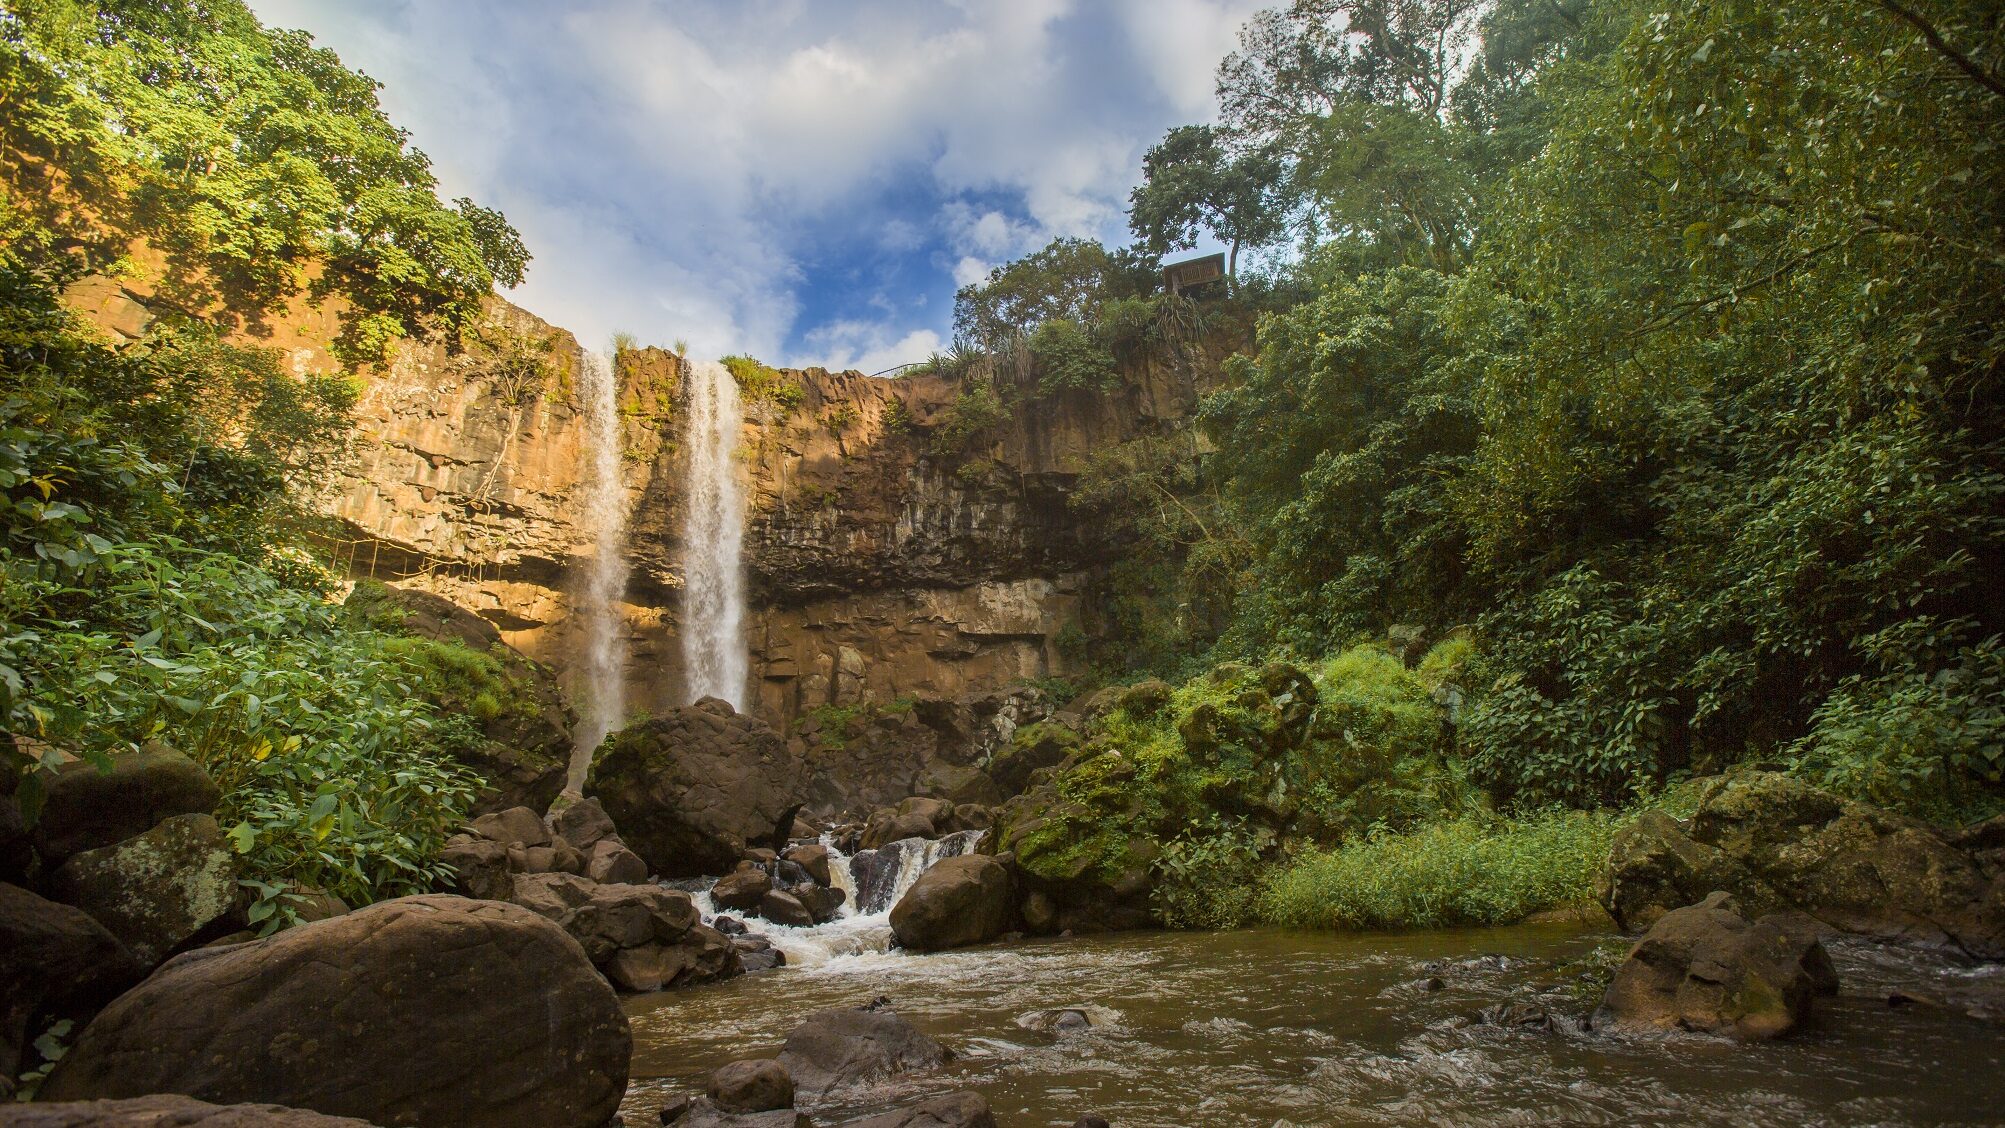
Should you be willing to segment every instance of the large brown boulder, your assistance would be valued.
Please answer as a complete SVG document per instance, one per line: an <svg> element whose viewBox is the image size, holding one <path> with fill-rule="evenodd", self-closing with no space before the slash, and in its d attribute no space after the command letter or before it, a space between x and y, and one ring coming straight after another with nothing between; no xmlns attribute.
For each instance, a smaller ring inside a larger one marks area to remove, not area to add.
<svg viewBox="0 0 2005 1128"><path fill-rule="evenodd" d="M122 942L134 957L149 967L192 942L224 934L236 927L239 893L236 857L214 819L206 813L171 816L147 831L113 845L77 853L56 870L48 884L55 899L84 909Z"/></svg>
<svg viewBox="0 0 2005 1128"><path fill-rule="evenodd" d="M1722 779L1709 790L1692 818L1681 823L1659 813L1645 815L1618 835L1598 882L1598 897L1620 926L1632 931L1646 928L1667 912L1721 890L1732 894L1751 913L1796 909L1833 928L1882 939L1953 948L1987 959L2005 958L2005 863L1968 836L1953 839L1926 825L1865 804L1842 800L1784 773L1752 772Z"/></svg>
<svg viewBox="0 0 2005 1128"><path fill-rule="evenodd" d="M1664 914L1635 946L1616 973L1595 1016L1596 1027L1629 1030L1685 1030L1729 1035L1739 1040L1765 1040L1787 1033L1808 1018L1815 995L1836 993L1837 975L1809 920L1795 913L1772 914L1750 924L1729 895L1716 892L1700 903Z"/></svg>
<svg viewBox="0 0 2005 1128"><path fill-rule="evenodd" d="M878 1003L868 1007L825 1011L812 1016L788 1035L779 1059L801 1092L820 1093L843 1086L867 1083L903 1072L940 1067L953 1058L950 1052L910 1023Z"/></svg>
<svg viewBox="0 0 2005 1128"><path fill-rule="evenodd" d="M523 806L545 811L564 787L571 754L573 716L551 670L504 643L493 623L439 595L365 580L358 583L344 605L349 612L374 627L461 647L495 660L500 674L480 685L461 680L429 690L436 703L449 714L471 716L484 738L476 747L454 749L454 754L488 784L474 805L477 812Z"/></svg>
<svg viewBox="0 0 2005 1128"><path fill-rule="evenodd" d="M366 1121L270 1104L213 1104L178 1095L161 1094L129 1099L43 1103L10 1106L4 1121L13 1128L378 1128Z"/></svg>
<svg viewBox="0 0 2005 1128"><path fill-rule="evenodd" d="M94 1018L39 1093L46 1100L132 1097L171 1091L219 1103L268 1102L366 1120L389 1128L601 1128L617 1109L626 1081L632 1039L615 995L564 930L519 906L436 895L391 900L258 941L184 953Z"/></svg>
<svg viewBox="0 0 2005 1128"><path fill-rule="evenodd" d="M10 1097L27 1039L48 1019L76 1016L105 1002L122 989L137 981L145 972L114 937L94 919L79 909L47 900L27 890L0 883L0 1102Z"/></svg>
<svg viewBox="0 0 2005 1128"><path fill-rule="evenodd" d="M733 976L743 971L741 962L725 937L702 925L692 899L686 893L649 884L601 884L567 873L516 874L509 899L560 926L582 946L588 957L616 986L628 991L653 991Z"/></svg>
<svg viewBox="0 0 2005 1128"><path fill-rule="evenodd" d="M923 951L939 950L989 941L1008 931L1014 916L1014 881L1008 864L994 856L974 854L943 859L927 869L897 902L889 917L895 939L906 948Z"/></svg>
<svg viewBox="0 0 2005 1128"><path fill-rule="evenodd" d="M179 752L159 745L113 757L107 769L85 760L66 764L49 780L34 838L44 866L51 869L78 852L109 846L148 831L168 817L187 814L212 814L221 797L219 788L201 766Z"/></svg>
<svg viewBox="0 0 2005 1128"><path fill-rule="evenodd" d="M727 702L709 698L614 734L598 753L586 787L621 830L622 839L658 876L686 877L728 872L750 847L782 848L805 793L807 767L763 720L736 713Z"/></svg>
<svg viewBox="0 0 2005 1128"><path fill-rule="evenodd" d="M732 1062L715 1070L707 1082L706 1096L722 1110L729 1112L757 1112L792 1108L795 1100L795 1084L783 1065L771 1059L750 1059Z"/></svg>

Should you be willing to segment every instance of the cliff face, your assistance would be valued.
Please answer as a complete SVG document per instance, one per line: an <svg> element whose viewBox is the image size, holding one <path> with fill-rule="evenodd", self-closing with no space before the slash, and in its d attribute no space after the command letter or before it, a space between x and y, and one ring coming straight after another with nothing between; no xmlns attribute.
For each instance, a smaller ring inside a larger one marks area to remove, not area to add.
<svg viewBox="0 0 2005 1128"><path fill-rule="evenodd" d="M1137 368L1117 396L1071 395L1021 406L976 449L941 457L932 438L961 388L934 374L889 380L814 369L781 372L778 385L799 390L748 401L740 466L747 487L753 711L782 726L817 705L979 693L1066 670L1057 639L1078 617L1086 574L1119 549L1067 502L1090 452L1183 417L1212 366ZM595 537L585 501L590 451L578 386L578 344L570 334L496 298L483 328L457 356L438 344L407 343L386 367L365 373L354 458L324 492L323 507L345 533L331 549L347 571L439 593L489 619L512 646L563 671L576 671L582 643L571 604ZM618 363L632 573L622 616L628 636L628 701L635 710L657 710L684 701L678 634L685 471L681 440L683 360L653 348L623 351ZM331 316L307 310L268 338L301 371L330 369ZM144 324L143 296L98 283L72 296L110 330L131 334Z"/></svg>

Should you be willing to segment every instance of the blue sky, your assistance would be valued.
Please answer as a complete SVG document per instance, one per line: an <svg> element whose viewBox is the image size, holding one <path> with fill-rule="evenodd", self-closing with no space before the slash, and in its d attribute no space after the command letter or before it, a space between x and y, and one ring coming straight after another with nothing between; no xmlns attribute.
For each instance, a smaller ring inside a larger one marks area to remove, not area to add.
<svg viewBox="0 0 2005 1128"><path fill-rule="evenodd" d="M1146 149L1174 124L1212 119L1214 70L1259 0L754 0L676 3L614 0L250 0L266 24L301 28L382 83L385 109L433 159L443 191L502 209L523 233L536 261L512 300L598 345L620 330L657 345L685 338L696 355L748 352L774 362L874 370L923 357L949 338L954 288L1062 233L1125 242L1124 205Z"/></svg>

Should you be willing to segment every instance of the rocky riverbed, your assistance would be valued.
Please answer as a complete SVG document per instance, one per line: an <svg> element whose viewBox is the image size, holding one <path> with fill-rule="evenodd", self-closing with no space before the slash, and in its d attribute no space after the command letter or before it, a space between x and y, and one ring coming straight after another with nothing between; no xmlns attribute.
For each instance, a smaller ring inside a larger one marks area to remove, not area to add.
<svg viewBox="0 0 2005 1128"><path fill-rule="evenodd" d="M1828 944L1843 986L1791 1038L1750 1046L1692 1034L1610 1035L1583 1028L1595 1001L1582 978L1627 948L1619 936L1574 925L1525 925L1499 929L1355 937L1275 932L1139 933L994 945L935 954L863 953L693 989L625 1000L636 1047L622 1113L628 1125L649 1125L677 1094L700 1092L711 1070L739 1058L772 1056L807 1014L888 995L897 1011L955 1053L949 1065L800 1098L799 1108L824 1124L970 1088L985 1093L1001 1126L1068 1125L1094 1113L1123 1128L1570 1123L1658 1125L1996 1124L1998 1076L2005 1075L2005 1025L1935 1005L1944 996L2005 989L2005 968L1843 939Z"/></svg>

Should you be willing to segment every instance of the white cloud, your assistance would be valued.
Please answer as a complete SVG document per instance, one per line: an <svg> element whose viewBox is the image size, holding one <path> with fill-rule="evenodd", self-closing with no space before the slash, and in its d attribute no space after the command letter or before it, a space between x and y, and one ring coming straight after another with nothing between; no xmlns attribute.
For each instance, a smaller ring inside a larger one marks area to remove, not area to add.
<svg viewBox="0 0 2005 1128"><path fill-rule="evenodd" d="M991 263L971 256L964 256L955 263L952 274L955 285L959 287L976 284L986 279L996 264Z"/></svg>
<svg viewBox="0 0 2005 1128"><path fill-rule="evenodd" d="M929 329L912 331L893 339L896 330L886 324L855 321L838 321L817 328L806 336L807 352L789 362L799 366L818 365L834 370L852 369L873 374L899 365L921 361L942 349L944 342L941 335Z"/></svg>
<svg viewBox="0 0 2005 1128"><path fill-rule="evenodd" d="M637 0L496 0L479 8L433 0L251 0L268 24L303 27L384 84L385 107L433 158L446 195L470 195L509 214L537 257L515 301L595 342L623 330L653 342L684 336L698 352L775 355L816 342L861 366L878 352L940 340L948 303L897 297L907 323L863 329L844 312L822 327L795 323L814 292L880 290L879 282L809 272L818 247L872 245L962 285L1059 234L1122 239L1124 203L1144 150L1170 125L1210 116L1211 72L1257 0L956 0L867 0L838 6L790 0L668 4Z"/></svg>

